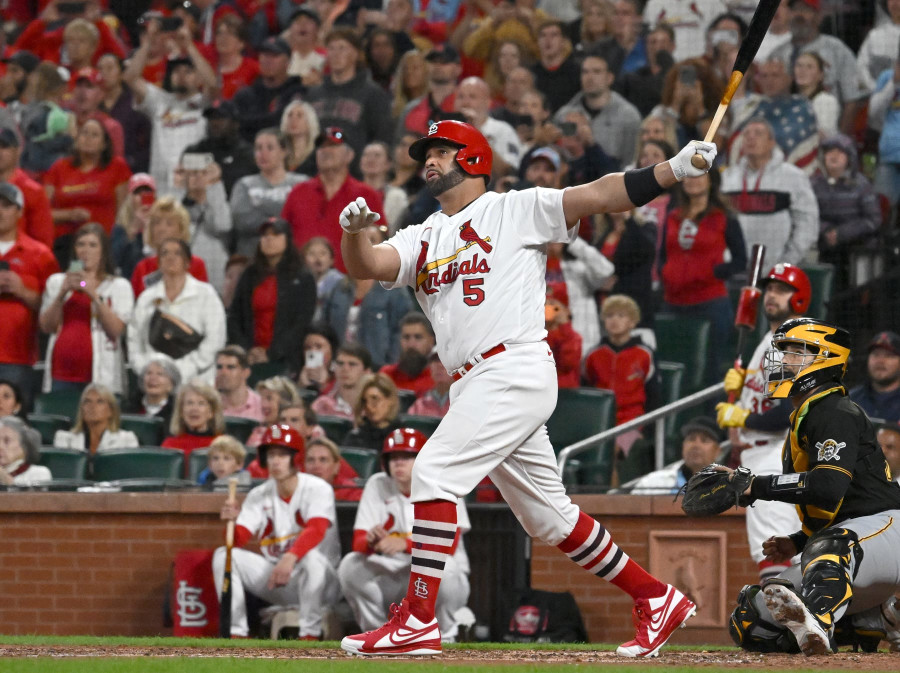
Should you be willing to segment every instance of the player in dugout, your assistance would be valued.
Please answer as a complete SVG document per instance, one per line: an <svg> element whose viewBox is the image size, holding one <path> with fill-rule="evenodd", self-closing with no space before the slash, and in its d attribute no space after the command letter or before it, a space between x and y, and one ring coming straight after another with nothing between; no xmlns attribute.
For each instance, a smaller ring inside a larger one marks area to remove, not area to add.
<svg viewBox="0 0 900 673"><path fill-rule="evenodd" d="M380 280L385 288L411 288L434 329L440 358L453 377L449 411L417 457L412 472L411 498L414 504L410 577L406 597L380 629L343 638L342 649L358 655L440 654L441 632L434 611L444 569L458 531L457 503L488 474L530 536L552 544L585 569L622 589L634 599L635 638L618 647L619 656L654 657L673 632L695 613L695 606L681 591L654 578L617 546L604 526L580 510L565 493L545 424L556 404L557 378L544 321L545 277L548 244L574 241L580 219L595 213L626 211L651 201L684 177L702 175L716 158L715 144L694 141L671 160L638 170L606 175L597 181L565 189L535 188L501 194L487 191L494 155L483 134L467 123L447 120L431 124L427 135L409 146L410 157L424 163L427 188L442 206L423 223L407 227L387 241L373 246L363 232L379 218L361 198L352 202L341 212L342 259L353 278ZM690 164L695 153L704 158L703 170Z"/></svg>

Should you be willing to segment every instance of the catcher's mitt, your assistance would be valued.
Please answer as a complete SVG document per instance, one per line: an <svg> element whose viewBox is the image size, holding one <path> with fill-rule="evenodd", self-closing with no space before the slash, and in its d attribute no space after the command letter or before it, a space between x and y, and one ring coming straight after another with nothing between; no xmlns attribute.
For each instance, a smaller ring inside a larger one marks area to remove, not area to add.
<svg viewBox="0 0 900 673"><path fill-rule="evenodd" d="M682 509L689 516L699 517L717 515L736 505L745 506L750 505L750 498L742 496L754 476L747 467L738 467L731 476L728 472L719 470L720 465L714 463L707 466L692 476L679 493L683 494Z"/></svg>

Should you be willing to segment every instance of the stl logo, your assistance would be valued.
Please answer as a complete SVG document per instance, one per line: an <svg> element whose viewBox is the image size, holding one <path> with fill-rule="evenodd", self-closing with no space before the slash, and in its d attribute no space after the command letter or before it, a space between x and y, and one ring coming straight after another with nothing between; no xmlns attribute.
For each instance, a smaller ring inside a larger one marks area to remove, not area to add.
<svg viewBox="0 0 900 673"><path fill-rule="evenodd" d="M181 579L176 593L177 613L182 627L190 627L201 628L207 625L206 613L207 609L205 604L201 600L202 589L188 585L187 581Z"/></svg>
<svg viewBox="0 0 900 673"><path fill-rule="evenodd" d="M429 594L428 584L420 577L413 583L415 596L419 598L427 598Z"/></svg>
<svg viewBox="0 0 900 673"><path fill-rule="evenodd" d="M437 123L432 123L429 128L428 133L428 135L433 135L437 133L438 131L438 127Z"/></svg>

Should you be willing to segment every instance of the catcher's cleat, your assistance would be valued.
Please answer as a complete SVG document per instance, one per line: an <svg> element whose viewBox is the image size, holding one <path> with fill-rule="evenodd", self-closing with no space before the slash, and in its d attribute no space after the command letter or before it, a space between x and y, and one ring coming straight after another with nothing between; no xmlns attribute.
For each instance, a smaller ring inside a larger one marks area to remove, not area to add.
<svg viewBox="0 0 900 673"><path fill-rule="evenodd" d="M674 587L669 585L665 594L656 598L636 600L633 612L633 621L636 628L635 638L619 646L616 651L618 655L628 657L656 657L660 649L676 629L685 625L686 621L696 613L696 605Z"/></svg>
<svg viewBox="0 0 900 673"><path fill-rule="evenodd" d="M390 608L392 615L389 621L382 627L362 634L344 637L341 643L341 648L348 653L367 656L390 655L437 655L442 653L440 628L435 618L425 624L411 614L405 598L399 607L394 603Z"/></svg>
<svg viewBox="0 0 900 673"><path fill-rule="evenodd" d="M886 632L885 639L891 643L891 652L900 652L900 600L895 597L891 597L882 605L881 609Z"/></svg>
<svg viewBox="0 0 900 673"><path fill-rule="evenodd" d="M800 596L783 584L777 583L770 583L763 590L765 603L775 621L790 630L804 655L808 656L833 653L828 632L822 626L819 621L807 608Z"/></svg>

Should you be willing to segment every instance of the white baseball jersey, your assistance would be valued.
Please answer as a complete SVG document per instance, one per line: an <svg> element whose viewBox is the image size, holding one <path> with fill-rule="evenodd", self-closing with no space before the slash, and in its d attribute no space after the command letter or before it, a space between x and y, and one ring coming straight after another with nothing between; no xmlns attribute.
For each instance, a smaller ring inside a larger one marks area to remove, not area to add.
<svg viewBox="0 0 900 673"><path fill-rule="evenodd" d="M405 286L414 287L416 298L435 330L440 359L450 372L457 369L474 357L500 344L536 343L546 337L544 310L546 262L546 245L551 242L571 242L577 235L577 226L568 231L562 207L563 190L534 188L505 194L485 193L455 215L449 216L439 211L428 217L424 223L403 229L387 242L399 252L401 263L397 281L382 284L388 289Z"/></svg>
<svg viewBox="0 0 900 673"><path fill-rule="evenodd" d="M764 364L765 353L771 346L773 333L769 330L755 350L748 364L743 387L738 404L741 408L757 414L766 413L778 405L780 401L768 398L766 394L767 386ZM756 446L767 444L776 444L780 449L789 429L785 427L783 431L771 432L741 428L739 434L741 441Z"/></svg>
<svg viewBox="0 0 900 673"><path fill-rule="evenodd" d="M298 485L288 503L278 495L276 483L272 478L250 491L241 508L235 525L244 526L259 539L262 556L274 564L290 549L308 521L314 518L325 518L331 523L324 538L317 548L336 567L340 559L340 545L337 529L334 492L331 486L320 478L304 473L297 473Z"/></svg>
<svg viewBox="0 0 900 673"><path fill-rule="evenodd" d="M359 503L353 529L369 531L376 526L380 525L391 535L407 538L411 537L414 518L414 508L410 497L400 492L392 478L387 474L383 472L372 475L366 483ZM457 524L461 535L469 531L471 527L464 501L457 499ZM454 556L463 572L469 573L469 563L461 539Z"/></svg>

